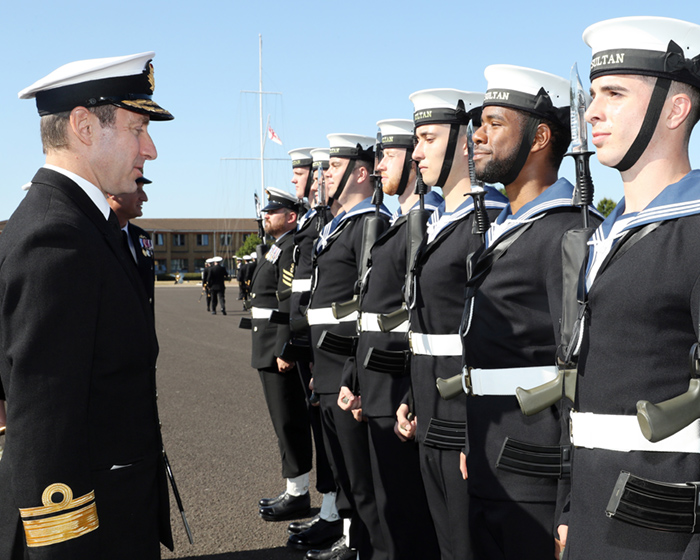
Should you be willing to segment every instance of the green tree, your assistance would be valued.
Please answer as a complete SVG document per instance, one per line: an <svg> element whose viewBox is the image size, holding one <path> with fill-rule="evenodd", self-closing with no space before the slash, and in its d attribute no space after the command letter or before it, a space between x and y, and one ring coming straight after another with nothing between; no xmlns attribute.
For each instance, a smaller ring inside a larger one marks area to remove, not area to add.
<svg viewBox="0 0 700 560"><path fill-rule="evenodd" d="M608 198L602 198L598 203L596 207L598 211L606 217L615 209L616 203L612 200Z"/></svg>
<svg viewBox="0 0 700 560"><path fill-rule="evenodd" d="M235 255L241 257L255 252L256 247L261 243L260 237L256 234L252 234L247 237L244 242L242 246L236 251Z"/></svg>

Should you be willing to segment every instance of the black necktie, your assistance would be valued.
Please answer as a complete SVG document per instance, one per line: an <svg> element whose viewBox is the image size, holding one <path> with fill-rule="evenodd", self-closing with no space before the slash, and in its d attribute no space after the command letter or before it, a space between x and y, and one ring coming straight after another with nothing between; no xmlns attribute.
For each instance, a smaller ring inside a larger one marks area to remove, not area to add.
<svg viewBox="0 0 700 560"><path fill-rule="evenodd" d="M133 253L131 251L129 243L128 234L126 230L121 230L122 238L122 243L129 259L133 261L134 259Z"/></svg>

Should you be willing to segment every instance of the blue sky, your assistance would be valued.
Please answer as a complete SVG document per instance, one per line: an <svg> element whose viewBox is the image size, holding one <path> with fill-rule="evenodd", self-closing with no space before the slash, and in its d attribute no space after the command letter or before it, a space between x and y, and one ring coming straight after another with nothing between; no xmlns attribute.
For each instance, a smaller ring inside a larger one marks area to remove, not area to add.
<svg viewBox="0 0 700 560"><path fill-rule="evenodd" d="M571 65L577 62L586 88L590 52L581 39L584 28L602 19L632 15L655 15L687 19L694 15L679 3L664 6L657 1L593 1L564 3L435 1L429 2L290 2L257 0L164 1L105 3L47 0L4 1L0 13L0 59L4 76L0 82L0 161L4 175L0 191L0 219L8 218L24 195L20 188L44 162L38 132L39 120L33 101L19 101L16 93L64 63L78 60L155 50L156 100L175 115L175 121L153 123L150 129L160 156L146 165L145 175L155 182L147 190L151 199L144 208L146 218L232 218L253 216L253 194L260 186L259 162L223 159L259 156L258 97L241 91L258 89L258 34L263 36L263 90L283 93L264 96L264 114L283 142L283 146L266 142L266 157L286 159L289 149L304 146L327 146L326 133L349 132L375 136L377 120L412 117L409 94L422 88L448 87L473 91L485 90L484 69L489 64L504 63L527 66L568 77ZM617 200L623 196L618 173L599 166L593 157L592 164L597 201L603 196ZM269 161L265 169L265 185L291 189L290 161ZM691 141L691 164L699 166L700 140ZM573 166L569 161L562 168L562 176L573 177Z"/></svg>

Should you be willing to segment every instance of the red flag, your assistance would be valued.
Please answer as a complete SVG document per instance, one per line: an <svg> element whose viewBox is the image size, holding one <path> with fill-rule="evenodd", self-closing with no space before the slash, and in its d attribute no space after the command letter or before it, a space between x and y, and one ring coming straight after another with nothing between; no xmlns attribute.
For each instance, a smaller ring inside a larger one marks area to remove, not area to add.
<svg viewBox="0 0 700 560"><path fill-rule="evenodd" d="M270 140L280 145L282 145L282 141L281 140L274 130L272 129L270 125L268 125L268 136Z"/></svg>

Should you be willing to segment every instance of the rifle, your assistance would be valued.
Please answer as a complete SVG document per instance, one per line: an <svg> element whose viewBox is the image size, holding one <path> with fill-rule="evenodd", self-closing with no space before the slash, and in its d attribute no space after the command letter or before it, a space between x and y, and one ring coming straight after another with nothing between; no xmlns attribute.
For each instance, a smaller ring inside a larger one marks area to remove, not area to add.
<svg viewBox="0 0 700 560"><path fill-rule="evenodd" d="M360 294L362 282L366 275L371 263L371 250L375 242L387 228L387 221L381 217L380 211L383 201L383 192L380 174L372 173L373 189L372 204L376 206L374 215L366 219L363 224L362 245L360 256L360 265L358 271L358 277L354 290L355 294L352 299L341 303L333 303L331 307L335 318L340 319L360 309ZM378 133L375 151L375 170L378 163L376 154L381 153L381 133Z"/></svg>
<svg viewBox="0 0 700 560"><path fill-rule="evenodd" d="M327 203L327 194L325 181L324 170L322 162L319 161L317 181L318 184L316 194L316 208L318 217L317 220L317 231L320 232L325 227L328 211L329 209Z"/></svg>
<svg viewBox="0 0 700 560"><path fill-rule="evenodd" d="M587 104L586 96L577 69L577 64L573 64L570 76L570 121L572 141L571 151L565 155L573 157L576 163L576 184L572 204L581 207L583 228L566 231L562 243L562 268L563 274L562 299L562 315L560 331L561 338L556 357L559 373L556 378L540 386L527 390L519 387L516 391L516 396L523 413L529 416L537 413L556 403L564 396L573 401L575 397L575 390L577 371L573 354L577 345L580 326L585 310L584 304L585 296L577 293L583 289L582 283L586 281L580 272L588 251L587 242L594 230L589 224L588 206L593 202L593 185L589 165L589 159L592 154L587 145L587 130L584 115Z"/></svg>
<svg viewBox="0 0 700 560"><path fill-rule="evenodd" d="M474 133L472 120L470 120L467 126L467 140L469 171L471 187L470 192L466 194L473 197L474 215L472 229L472 234L481 236L482 245L485 240L485 236L490 226L490 220L486 210L485 199L486 191L482 182L476 178L475 166L473 157L474 151L473 135ZM463 380L468 373L468 367L465 365L461 373L447 379L439 378L436 381L436 386L441 396L445 400L450 400L456 397L464 391L465 387Z"/></svg>
<svg viewBox="0 0 700 560"><path fill-rule="evenodd" d="M174 496L175 496L178 508L180 512L190 545L193 544L193 539L189 524L185 513L184 508L174 477L164 446L162 446L162 455L164 460L167 476L171 484Z"/></svg>

